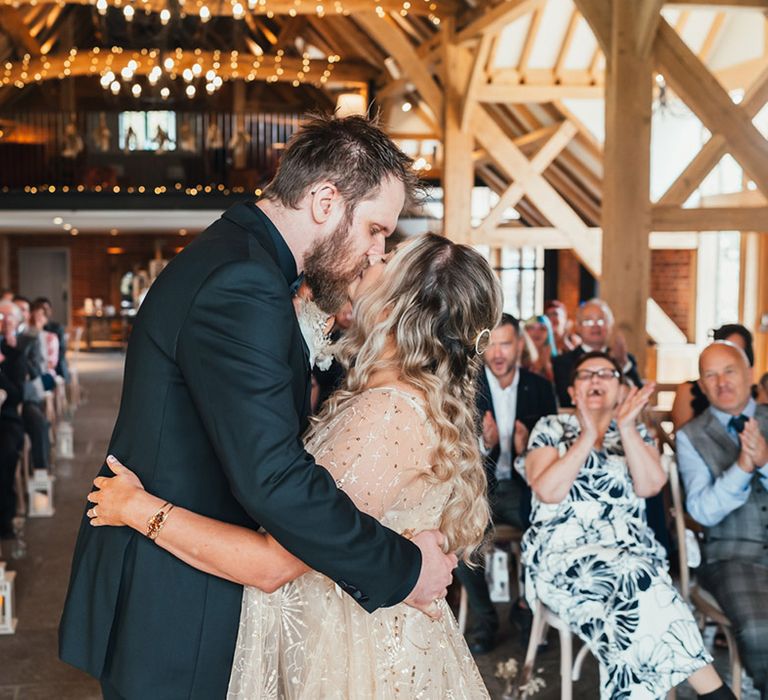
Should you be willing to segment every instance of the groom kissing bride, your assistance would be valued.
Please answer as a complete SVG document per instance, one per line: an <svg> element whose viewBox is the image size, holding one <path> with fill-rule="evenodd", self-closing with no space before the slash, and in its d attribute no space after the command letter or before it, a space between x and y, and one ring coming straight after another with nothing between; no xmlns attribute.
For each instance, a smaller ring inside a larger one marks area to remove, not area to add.
<svg viewBox="0 0 768 700"><path fill-rule="evenodd" d="M501 294L492 271L477 252L436 236L420 237L386 258L383 245L417 186L410 161L376 125L361 117L313 119L305 123L286 148L276 176L257 204L236 204L169 264L150 290L137 317L128 348L120 410L109 447L110 459L101 469L80 528L60 631L60 657L100 679L104 697L135 700L295 698L488 697L444 599L458 555L468 559L481 540L488 521L484 476L474 432L474 377L483 343L500 316ZM331 315L345 302L355 281L355 326L338 351L349 377L307 434L311 337L305 340L293 304L302 276L314 306Z"/></svg>

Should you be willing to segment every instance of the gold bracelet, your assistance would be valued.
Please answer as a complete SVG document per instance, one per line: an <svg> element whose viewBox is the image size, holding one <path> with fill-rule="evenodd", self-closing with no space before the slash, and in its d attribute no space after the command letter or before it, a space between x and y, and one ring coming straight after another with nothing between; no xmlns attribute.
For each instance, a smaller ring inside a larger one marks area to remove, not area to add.
<svg viewBox="0 0 768 700"><path fill-rule="evenodd" d="M147 530L146 535L150 540L155 541L169 514L175 506L169 502L165 502L159 511L147 520ZM167 511L163 510L168 506L170 506Z"/></svg>

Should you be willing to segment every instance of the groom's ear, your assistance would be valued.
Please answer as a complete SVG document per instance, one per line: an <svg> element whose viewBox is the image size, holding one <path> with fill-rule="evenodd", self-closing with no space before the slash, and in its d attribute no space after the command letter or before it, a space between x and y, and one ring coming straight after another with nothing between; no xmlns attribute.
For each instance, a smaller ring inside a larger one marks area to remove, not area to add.
<svg viewBox="0 0 768 700"><path fill-rule="evenodd" d="M311 188L309 193L312 216L316 223L323 224L331 218L335 208L339 205L341 198L340 194L336 186L327 181L318 183Z"/></svg>

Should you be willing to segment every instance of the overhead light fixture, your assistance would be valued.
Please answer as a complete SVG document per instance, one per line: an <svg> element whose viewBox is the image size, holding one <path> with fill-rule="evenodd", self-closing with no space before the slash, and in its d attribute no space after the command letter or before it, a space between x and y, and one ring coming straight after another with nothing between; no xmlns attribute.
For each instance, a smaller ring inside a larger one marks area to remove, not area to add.
<svg viewBox="0 0 768 700"><path fill-rule="evenodd" d="M170 20L171 16L170 11L165 7L160 13L160 20L162 25L167 25Z"/></svg>
<svg viewBox="0 0 768 700"><path fill-rule="evenodd" d="M404 101L401 107L402 111L406 113L411 111L413 107L412 103L408 100Z"/></svg>

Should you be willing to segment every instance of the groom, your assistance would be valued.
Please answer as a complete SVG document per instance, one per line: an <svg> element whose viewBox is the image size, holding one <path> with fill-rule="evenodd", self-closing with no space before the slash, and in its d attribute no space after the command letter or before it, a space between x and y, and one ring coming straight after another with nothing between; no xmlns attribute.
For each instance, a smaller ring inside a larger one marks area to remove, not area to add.
<svg viewBox="0 0 768 700"><path fill-rule="evenodd" d="M306 425L310 395L308 356L290 300L302 272L321 308L330 313L338 309L369 256L380 255L404 205L417 186L408 159L381 130L362 117L315 119L305 123L286 148L279 170L260 203L235 205L170 263L151 288L136 319L127 353L123 393L109 451L135 470L148 491L163 493L171 503L216 519L256 529L260 525L309 566L327 575L369 612L404 601L424 610L445 593L456 558L442 554L440 533L422 533L409 542L361 512L302 448L301 435ZM237 636L242 587L192 569L129 528L92 528L84 515L75 551L68 594L60 627L60 657L100 679L105 698L214 700L225 696Z"/></svg>

